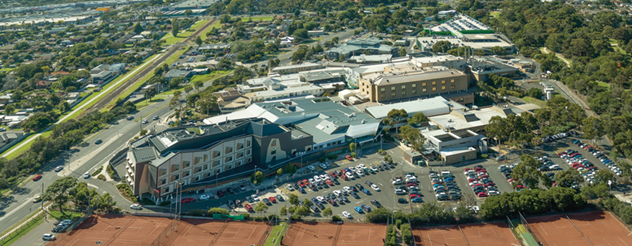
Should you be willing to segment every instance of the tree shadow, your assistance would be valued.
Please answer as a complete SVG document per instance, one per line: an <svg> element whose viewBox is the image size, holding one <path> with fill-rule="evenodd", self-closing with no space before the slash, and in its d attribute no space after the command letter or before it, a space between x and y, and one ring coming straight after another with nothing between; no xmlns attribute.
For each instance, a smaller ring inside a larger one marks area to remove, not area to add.
<svg viewBox="0 0 632 246"><path fill-rule="evenodd" d="M22 187L15 189L13 192L13 194L19 195L23 195L28 194L32 191L31 190L30 188L23 187Z"/></svg>

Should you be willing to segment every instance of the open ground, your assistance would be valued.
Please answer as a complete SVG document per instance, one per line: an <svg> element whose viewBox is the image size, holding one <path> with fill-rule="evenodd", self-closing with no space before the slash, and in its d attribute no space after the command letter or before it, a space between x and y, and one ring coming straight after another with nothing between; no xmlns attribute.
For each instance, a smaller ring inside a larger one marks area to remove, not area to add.
<svg viewBox="0 0 632 246"><path fill-rule="evenodd" d="M629 230L620 222L609 213L599 211L591 212L577 213L565 215L556 215L528 218L526 219L530 226L540 238L544 245L553 246L571 246L592 245L596 246L605 245L615 246L620 245L625 246L632 245L632 237Z"/></svg>
<svg viewBox="0 0 632 246"><path fill-rule="evenodd" d="M444 245L457 246L463 245L476 246L482 246L493 245L504 246L519 245L507 225L503 223L486 223L482 224L478 224L454 225L434 227L424 227L414 228L413 231L414 239L417 245L430 246Z"/></svg>

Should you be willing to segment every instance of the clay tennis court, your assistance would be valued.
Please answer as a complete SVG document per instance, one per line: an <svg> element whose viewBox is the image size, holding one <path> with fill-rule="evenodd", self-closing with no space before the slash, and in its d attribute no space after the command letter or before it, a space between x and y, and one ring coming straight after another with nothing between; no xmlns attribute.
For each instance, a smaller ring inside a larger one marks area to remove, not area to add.
<svg viewBox="0 0 632 246"><path fill-rule="evenodd" d="M217 240L213 245L218 246L248 245L257 244L264 235L267 225L266 223L260 222L229 222L231 223L226 223L227 225Z"/></svg>
<svg viewBox="0 0 632 246"><path fill-rule="evenodd" d="M159 233L166 227L170 220L167 218L153 217L118 216L114 215L92 215L76 228L68 234L62 234L56 242L51 242L50 244L75 246L84 245L94 245L96 241L101 241L110 245L139 245L148 244L156 238ZM117 235L117 237L112 236Z"/></svg>
<svg viewBox="0 0 632 246"><path fill-rule="evenodd" d="M446 245L454 246L469 245L473 246L494 245L505 245L509 246L514 245L518 246L519 244L506 224L502 223L484 223L480 224L470 224L460 225L461 230L455 225L432 227L419 227L413 229L413 233L414 239L417 245L429 246Z"/></svg>
<svg viewBox="0 0 632 246"><path fill-rule="evenodd" d="M610 246L622 245L627 246L632 245L632 237L629 230L625 227L615 218L609 213L599 211L591 212L568 214L568 218L564 215L555 215L539 217L525 218L531 227L539 235L544 244L549 246L592 245L598 246L601 245L612 245ZM586 239L582 234L586 236Z"/></svg>
<svg viewBox="0 0 632 246"><path fill-rule="evenodd" d="M338 236L336 246L383 246L386 233L386 225L374 224L342 224L341 227L340 232Z"/></svg>
<svg viewBox="0 0 632 246"><path fill-rule="evenodd" d="M293 245L310 246L317 246L332 245L334 237L338 228L338 224L330 223L312 223L296 222L292 222L283 239L281 245L285 245L289 246Z"/></svg>

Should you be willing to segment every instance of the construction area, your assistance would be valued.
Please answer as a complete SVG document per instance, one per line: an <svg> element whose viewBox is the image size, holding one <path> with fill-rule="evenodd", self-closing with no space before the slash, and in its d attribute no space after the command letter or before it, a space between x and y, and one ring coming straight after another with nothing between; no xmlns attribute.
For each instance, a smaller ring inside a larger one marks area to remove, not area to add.
<svg viewBox="0 0 632 246"><path fill-rule="evenodd" d="M526 218L530 227L535 233L541 244L547 246L573 246L592 245L596 246L603 245L616 246L620 245L623 246L632 245L632 239L630 231L616 218L610 213L598 211L592 212L576 213L564 215L555 215Z"/></svg>
<svg viewBox="0 0 632 246"><path fill-rule="evenodd" d="M478 246L497 245L499 246L520 245L513 235L511 231L505 223L484 223L480 224L475 224L453 225L433 227L421 227L413 228L413 235L416 245L431 246L443 245L458 246Z"/></svg>
<svg viewBox="0 0 632 246"><path fill-rule="evenodd" d="M293 222L287 232L280 245L291 246L295 245L306 246L321 246L332 245L341 246L380 246L384 245L384 241L386 234L386 225L374 224L356 224L346 223L344 224L330 223Z"/></svg>

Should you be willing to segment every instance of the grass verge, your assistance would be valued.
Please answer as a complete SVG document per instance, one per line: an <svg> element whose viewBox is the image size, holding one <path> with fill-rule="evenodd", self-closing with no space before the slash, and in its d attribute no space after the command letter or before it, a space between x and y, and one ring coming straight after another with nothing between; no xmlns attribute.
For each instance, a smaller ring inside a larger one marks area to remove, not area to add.
<svg viewBox="0 0 632 246"><path fill-rule="evenodd" d="M44 222L44 217L42 216L38 216L32 220L26 225L17 230L13 233L3 238L10 238L1 245L11 245L19 240L24 236L28 234L31 231ZM27 217L30 218L32 217Z"/></svg>
<svg viewBox="0 0 632 246"><path fill-rule="evenodd" d="M129 72L119 77L106 85L102 88L101 92L93 93L90 97L86 98L83 102L74 107L77 108L91 100L96 97L102 97L107 95L110 91L107 93L103 93L103 92L117 83L123 78L129 75L128 79L132 77L143 69L137 69L143 67L150 64L148 63L144 63L136 67L135 67L130 76L130 72ZM76 112L72 113L72 115L66 118L64 122L69 120L74 119L84 112L83 110L77 110ZM91 102L84 107L86 109L90 107L100 100L97 99ZM146 61L149 61L159 54L155 54L146 59ZM124 83L116 85L120 86Z"/></svg>
<svg viewBox="0 0 632 246"><path fill-rule="evenodd" d="M181 41L187 38L195 32L195 30L199 29L200 27L212 20L201 20L194 24L187 30L183 32L178 33L175 37L170 34L166 34L170 36L165 38L165 44L163 45L170 45Z"/></svg>
<svg viewBox="0 0 632 246"><path fill-rule="evenodd" d="M16 158L22 154L30 149L30 147L34 142L35 141L31 141L26 144L22 146L7 156L6 159L11 160ZM41 137L46 138L48 138L52 133L52 131L48 131L43 133L42 133ZM29 141L29 139L34 138L35 138L37 134L32 134L32 135L21 141ZM20 144L18 142L18 144L16 146ZM12 149L14 148L9 148Z"/></svg>
<svg viewBox="0 0 632 246"><path fill-rule="evenodd" d="M5 232L0 233L0 238L5 237L7 234L7 232L12 230L23 223L31 218L41 211L41 209L37 209L37 210L27 216L18 222L13 224L13 225L4 231Z"/></svg>
<svg viewBox="0 0 632 246"><path fill-rule="evenodd" d="M68 219L73 220L79 218L83 216L83 213L73 212L68 213L64 213L57 211L51 210L53 211L49 211L50 216L59 220L66 220Z"/></svg>
<svg viewBox="0 0 632 246"><path fill-rule="evenodd" d="M286 222L282 222L278 225L274 226L266 241L265 246L276 246L280 244L280 241L283 236L281 234L286 226ZM278 233L279 235L276 234Z"/></svg>

